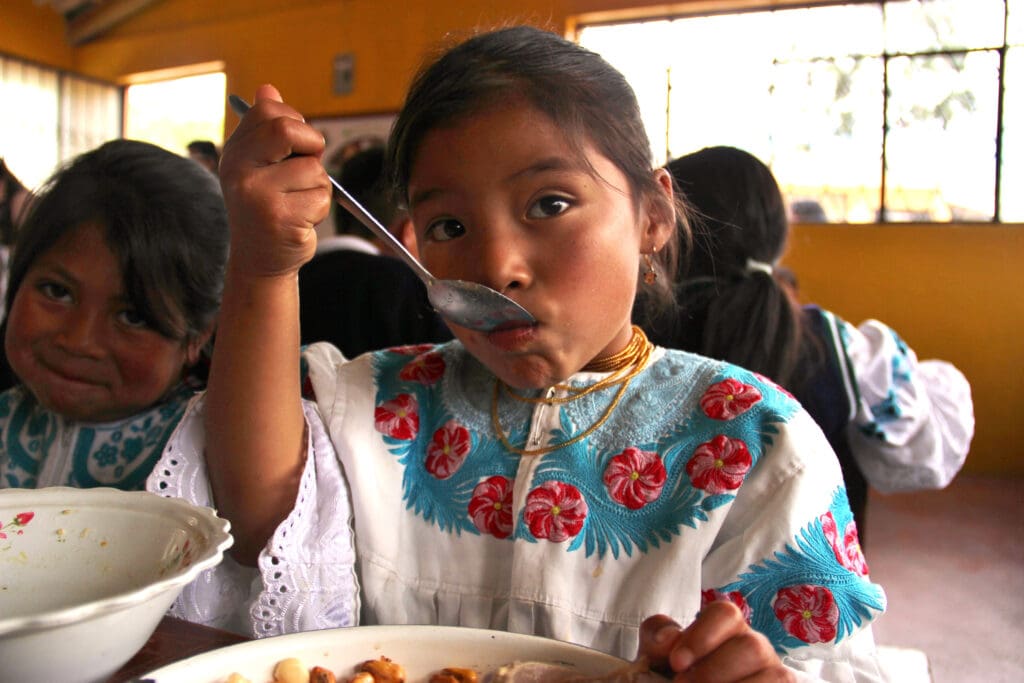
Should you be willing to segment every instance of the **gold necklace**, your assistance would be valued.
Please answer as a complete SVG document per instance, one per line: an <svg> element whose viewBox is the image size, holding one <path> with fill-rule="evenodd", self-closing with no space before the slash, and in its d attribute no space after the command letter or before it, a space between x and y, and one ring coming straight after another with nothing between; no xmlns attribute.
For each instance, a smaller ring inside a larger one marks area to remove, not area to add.
<svg viewBox="0 0 1024 683"><path fill-rule="evenodd" d="M643 370L649 360L653 347L642 330L634 325L632 338L623 350L608 357L593 360L584 367L583 371L612 372L609 376L583 389L564 384L554 386L569 393L567 397L530 397L519 395L503 382L496 378L492 400L491 413L493 429L504 447L515 453L528 456L543 455L575 443L590 435L607 421L623 396L631 380ZM499 397L502 387L512 399L531 404L544 403L549 405L568 403L597 391L616 385L621 385L600 418L588 428L565 442L550 445L535 449L518 448L510 443L500 423L498 412Z"/></svg>

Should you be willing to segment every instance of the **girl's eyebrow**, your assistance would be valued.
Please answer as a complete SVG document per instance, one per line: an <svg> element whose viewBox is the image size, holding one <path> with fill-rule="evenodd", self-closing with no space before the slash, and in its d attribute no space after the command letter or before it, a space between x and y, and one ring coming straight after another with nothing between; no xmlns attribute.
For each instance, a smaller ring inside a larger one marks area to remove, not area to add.
<svg viewBox="0 0 1024 683"><path fill-rule="evenodd" d="M553 171L562 171L581 170L580 164L564 156L552 156L536 160L525 167L515 171L504 178L503 182L508 183L523 177ZM415 193L410 199L409 206L410 211L419 204L425 202L445 193L443 188L434 187L425 189Z"/></svg>
<svg viewBox="0 0 1024 683"><path fill-rule="evenodd" d="M41 271L42 273L53 276L54 275L77 284L79 279L73 275L70 271L66 269L60 261L52 261L48 260L44 257L37 258L32 267L33 270Z"/></svg>

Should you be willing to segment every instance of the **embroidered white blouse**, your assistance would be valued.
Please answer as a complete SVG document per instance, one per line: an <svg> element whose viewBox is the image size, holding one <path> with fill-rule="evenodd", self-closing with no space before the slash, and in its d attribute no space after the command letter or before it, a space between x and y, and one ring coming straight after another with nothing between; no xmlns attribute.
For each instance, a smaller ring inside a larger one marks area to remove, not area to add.
<svg viewBox="0 0 1024 683"><path fill-rule="evenodd" d="M501 629L573 641L630 659L636 655L640 621L657 612L690 623L706 600L728 599L742 607L753 627L768 635L787 664L810 679L881 681L869 623L885 609L885 593L868 579L837 463L819 429L798 404L766 378L685 352L657 349L605 424L583 439L543 456L520 456L501 446L491 421L496 379L455 341L441 346L402 347L346 360L333 347L317 343L303 352L313 398L304 405L309 429L308 457L295 506L261 553L258 570L239 567L229 559L188 587L173 610L184 618L265 635L358 624L440 624ZM512 444L564 443L598 421L615 388L564 403L522 403L499 394L495 411ZM202 400L192 405L148 483L150 490L212 505L203 462ZM587 386L604 375L583 372L570 379L575 386ZM549 389L547 396L566 396L564 389Z"/></svg>
<svg viewBox="0 0 1024 683"><path fill-rule="evenodd" d="M828 331L830 350L839 360L847 395L847 403L851 408L849 438L852 453L870 486L884 493L945 488L965 463L974 433L975 421L970 385L965 376L951 363L935 359L919 360L916 354L893 329L876 320L868 320L856 327L826 311L821 311Z"/></svg>

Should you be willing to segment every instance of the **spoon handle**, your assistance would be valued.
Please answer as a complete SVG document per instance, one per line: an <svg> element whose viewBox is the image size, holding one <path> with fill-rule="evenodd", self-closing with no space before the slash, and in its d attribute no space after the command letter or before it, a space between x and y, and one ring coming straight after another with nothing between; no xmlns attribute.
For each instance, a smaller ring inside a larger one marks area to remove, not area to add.
<svg viewBox="0 0 1024 683"><path fill-rule="evenodd" d="M388 229L384 226L367 210L336 180L328 174L329 179L333 187L332 194L334 200L353 215L359 221L379 238L391 245L398 255L428 287L435 283L435 279ZM228 98L231 107L239 116L243 116L250 109L250 105L242 98L232 93Z"/></svg>
<svg viewBox="0 0 1024 683"><path fill-rule="evenodd" d="M328 174L329 179L333 187L332 195L335 201L347 210L365 226L381 239L389 243L403 261L412 268L417 275L428 287L434 283L435 279L391 232L385 227L371 214L336 180Z"/></svg>

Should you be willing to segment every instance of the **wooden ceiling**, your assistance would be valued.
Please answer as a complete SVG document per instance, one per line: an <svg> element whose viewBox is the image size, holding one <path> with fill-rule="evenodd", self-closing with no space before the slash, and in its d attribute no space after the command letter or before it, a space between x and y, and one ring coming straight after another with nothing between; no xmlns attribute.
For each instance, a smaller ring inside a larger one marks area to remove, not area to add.
<svg viewBox="0 0 1024 683"><path fill-rule="evenodd" d="M67 26L67 39L72 45L77 46L96 38L131 16L155 4L161 0L35 0L36 4L48 6L63 16Z"/></svg>

